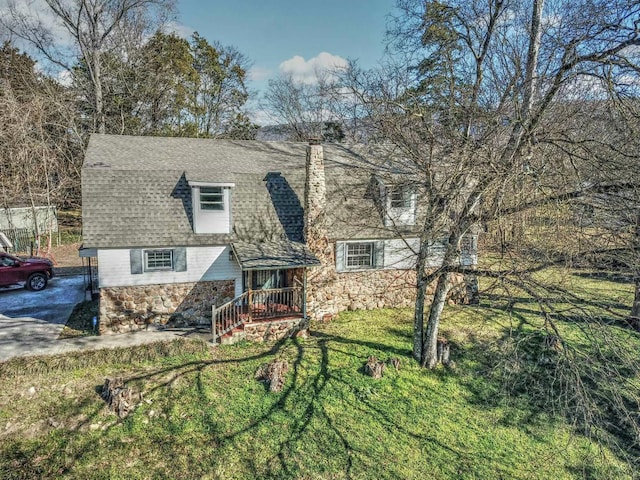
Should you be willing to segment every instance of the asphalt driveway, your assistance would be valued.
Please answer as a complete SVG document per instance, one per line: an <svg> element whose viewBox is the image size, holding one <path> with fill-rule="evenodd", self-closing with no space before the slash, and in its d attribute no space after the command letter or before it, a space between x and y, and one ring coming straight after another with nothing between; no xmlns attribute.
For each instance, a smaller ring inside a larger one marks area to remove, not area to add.
<svg viewBox="0 0 640 480"><path fill-rule="evenodd" d="M0 289L0 362L11 357L26 354L36 354L40 351L45 351L59 336L75 305L84 300L84 284L82 276L71 276L67 277L53 277L46 289L39 292L32 292L20 287L5 289Z"/></svg>

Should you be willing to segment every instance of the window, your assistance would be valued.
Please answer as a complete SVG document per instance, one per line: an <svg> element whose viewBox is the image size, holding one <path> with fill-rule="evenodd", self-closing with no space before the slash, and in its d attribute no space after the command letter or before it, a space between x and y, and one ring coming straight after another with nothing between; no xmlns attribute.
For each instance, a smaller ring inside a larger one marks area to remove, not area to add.
<svg viewBox="0 0 640 480"><path fill-rule="evenodd" d="M178 272L183 272L187 271L187 249L184 247L177 247L169 249L165 248L161 249L151 249L147 250L139 249L133 249L129 250L131 274L143 274L146 272L165 272L169 271Z"/></svg>
<svg viewBox="0 0 640 480"><path fill-rule="evenodd" d="M200 206L201 210L224 210L224 196L223 187L200 187Z"/></svg>
<svg viewBox="0 0 640 480"><path fill-rule="evenodd" d="M11 267L15 266L17 263L15 260L7 256L0 256L0 266Z"/></svg>
<svg viewBox="0 0 640 480"><path fill-rule="evenodd" d="M152 270L172 270L174 266L173 250L146 250L144 253L145 271Z"/></svg>
<svg viewBox="0 0 640 480"><path fill-rule="evenodd" d="M346 243L346 268L352 268L373 267L374 264L373 259L373 243Z"/></svg>
<svg viewBox="0 0 640 480"><path fill-rule="evenodd" d="M391 208L411 208L411 193L408 188L404 187L396 187L391 190L390 199L390 204Z"/></svg>
<svg viewBox="0 0 640 480"><path fill-rule="evenodd" d="M344 272L371 269L384 269L385 240L362 240L360 241L337 241L335 245L336 272Z"/></svg>

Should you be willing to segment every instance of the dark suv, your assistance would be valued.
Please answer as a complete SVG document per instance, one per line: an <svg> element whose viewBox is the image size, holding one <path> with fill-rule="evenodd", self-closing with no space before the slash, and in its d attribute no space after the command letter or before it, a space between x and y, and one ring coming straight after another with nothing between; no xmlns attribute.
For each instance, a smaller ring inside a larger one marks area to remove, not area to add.
<svg viewBox="0 0 640 480"><path fill-rule="evenodd" d="M53 265L51 261L47 259L38 257L30 258L22 258L0 251L0 287L25 282L25 288L36 291L42 290L46 287L48 282L53 276Z"/></svg>

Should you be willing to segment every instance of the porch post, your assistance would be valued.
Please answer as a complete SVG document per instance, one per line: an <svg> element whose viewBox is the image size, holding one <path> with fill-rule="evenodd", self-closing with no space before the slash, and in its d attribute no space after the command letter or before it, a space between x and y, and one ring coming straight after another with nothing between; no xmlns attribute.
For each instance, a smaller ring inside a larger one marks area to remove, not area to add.
<svg viewBox="0 0 640 480"><path fill-rule="evenodd" d="M303 302L302 306L303 318L306 319L307 317L307 268L306 266L303 270Z"/></svg>
<svg viewBox="0 0 640 480"><path fill-rule="evenodd" d="M211 328L212 334L212 343L216 344L217 338L217 324L216 319L217 311L216 304L212 305L212 324Z"/></svg>
<svg viewBox="0 0 640 480"><path fill-rule="evenodd" d="M253 270L248 270L248 303L247 307L248 319L250 323L252 320L253 294L252 286L253 282Z"/></svg>

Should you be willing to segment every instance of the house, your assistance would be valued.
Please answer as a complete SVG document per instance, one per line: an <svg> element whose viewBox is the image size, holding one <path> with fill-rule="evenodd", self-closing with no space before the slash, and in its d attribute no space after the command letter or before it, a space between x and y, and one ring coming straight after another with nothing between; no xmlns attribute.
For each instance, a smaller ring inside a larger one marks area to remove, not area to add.
<svg viewBox="0 0 640 480"><path fill-rule="evenodd" d="M401 185L386 185L369 170L371 153L362 147L296 143L102 135L91 136L82 172L83 227L84 249L97 255L100 298L100 332L106 333L136 329L151 323L179 322L210 325L213 317L214 333L218 336L240 327L250 339L274 338L303 327L308 318L327 318L343 310L411 306L415 297L415 237L411 236L419 209L415 192ZM460 262L469 266L476 264L476 237L469 236ZM452 290L459 298L466 295L461 275L454 280L463 287ZM434 245L433 266L438 265L438 245Z"/></svg>
<svg viewBox="0 0 640 480"><path fill-rule="evenodd" d="M51 236L58 233L58 226L56 206L44 206L10 207L3 207L0 211L0 248L10 249L14 252L30 252L32 255L34 248L40 240L41 235ZM1 240L3 236L6 240Z"/></svg>

